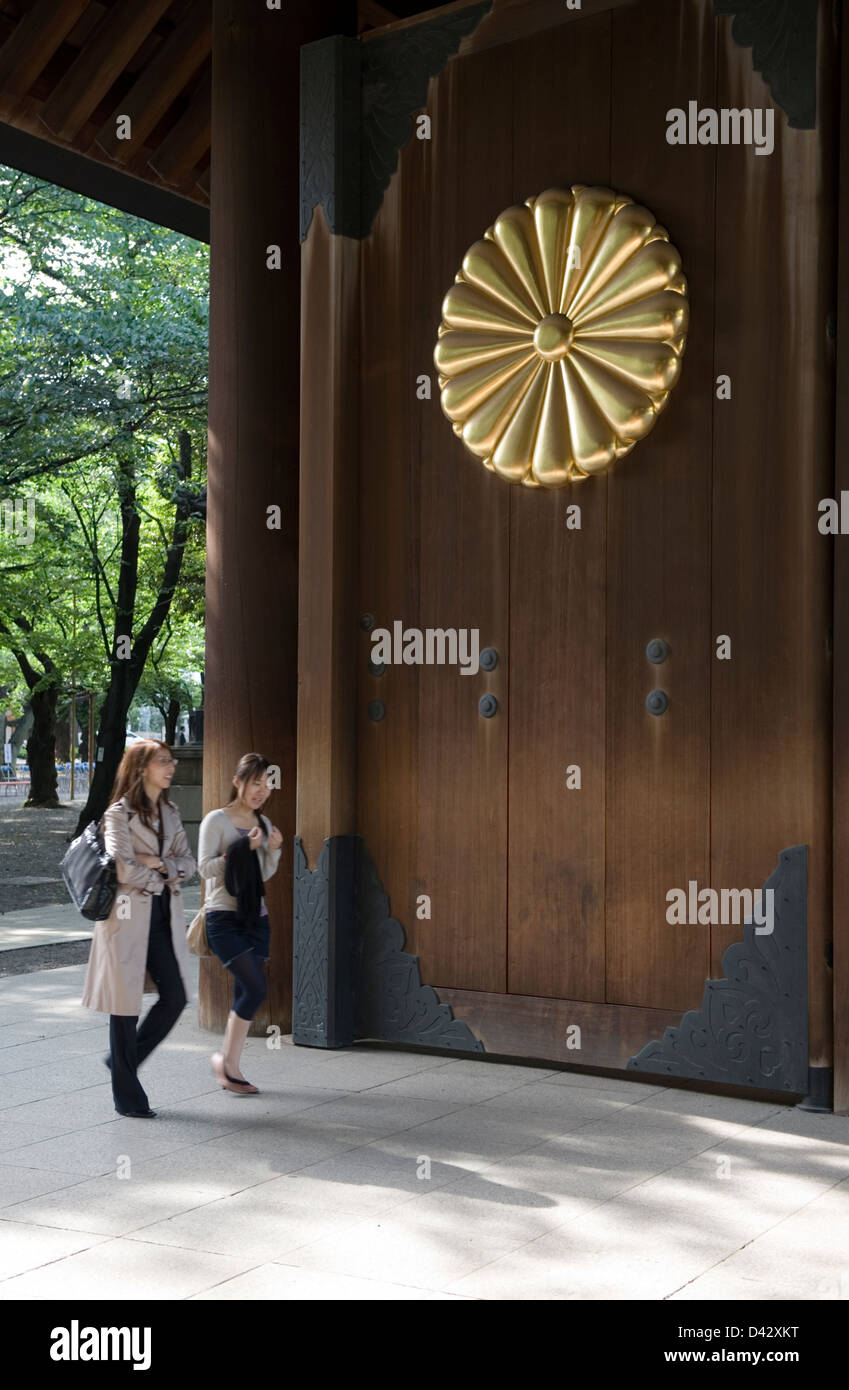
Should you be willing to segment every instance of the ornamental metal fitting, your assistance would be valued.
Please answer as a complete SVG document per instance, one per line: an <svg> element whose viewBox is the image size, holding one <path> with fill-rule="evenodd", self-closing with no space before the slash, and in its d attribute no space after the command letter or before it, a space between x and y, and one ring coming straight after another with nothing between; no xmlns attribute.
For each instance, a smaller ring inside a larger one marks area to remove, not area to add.
<svg viewBox="0 0 849 1390"><path fill-rule="evenodd" d="M649 210L610 188L575 185L568 189L552 188L504 211L468 251L444 301L434 359L439 375L442 410L470 452L507 482L552 489L606 471L650 431L679 377L689 321L687 286L678 252Z"/></svg>
<svg viewBox="0 0 849 1390"><path fill-rule="evenodd" d="M486 647L480 653L479 660L479 664L482 669L489 671L494 670L498 663L498 655L497 650L491 647Z"/></svg>
<svg viewBox="0 0 849 1390"><path fill-rule="evenodd" d="M665 713L669 705L669 698L666 692L661 689L655 689L646 697L645 704L647 710L654 716L659 716Z"/></svg>
<svg viewBox="0 0 849 1390"><path fill-rule="evenodd" d="M371 675L376 677L380 677L385 673L386 667L385 663L381 662L376 662L370 659L368 663L368 668Z"/></svg>
<svg viewBox="0 0 849 1390"><path fill-rule="evenodd" d="M667 660L669 653L669 647L665 640L660 638L650 640L646 648L646 656L649 662L656 664L662 664Z"/></svg>
<svg viewBox="0 0 849 1390"><path fill-rule="evenodd" d="M369 612L361 614L359 621L359 626L367 632L372 630L375 625L375 618L373 614Z"/></svg>
<svg viewBox="0 0 849 1390"><path fill-rule="evenodd" d="M386 707L383 701L379 700L372 700L368 706L368 715L371 720L375 722L379 722L384 718L386 711Z"/></svg>
<svg viewBox="0 0 849 1390"><path fill-rule="evenodd" d="M491 718L496 714L498 707L498 703L496 697L490 694L485 694L480 698L478 707L480 715L485 718Z"/></svg>

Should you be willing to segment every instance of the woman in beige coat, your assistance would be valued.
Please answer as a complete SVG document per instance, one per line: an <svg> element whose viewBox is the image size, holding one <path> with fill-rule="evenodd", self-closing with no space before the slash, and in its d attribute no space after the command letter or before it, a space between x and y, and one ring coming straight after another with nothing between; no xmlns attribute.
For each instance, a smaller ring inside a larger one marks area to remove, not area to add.
<svg viewBox="0 0 849 1390"><path fill-rule="evenodd" d="M121 762L103 823L104 844L116 864L118 891L108 918L95 924L82 1005L110 1015L110 1054L105 1060L111 1068L114 1105L119 1114L146 1118L156 1116L137 1077L137 1068L170 1031L188 1001L190 963L180 885L194 875L196 868L177 809L169 800L168 791L176 764L167 745L156 740L140 740L127 750ZM136 1030L148 975L160 997Z"/></svg>

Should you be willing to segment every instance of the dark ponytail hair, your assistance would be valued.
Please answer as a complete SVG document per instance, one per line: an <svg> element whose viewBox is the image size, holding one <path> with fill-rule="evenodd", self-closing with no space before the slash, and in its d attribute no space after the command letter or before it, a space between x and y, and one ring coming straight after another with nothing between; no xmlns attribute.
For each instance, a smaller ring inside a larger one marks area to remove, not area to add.
<svg viewBox="0 0 849 1390"><path fill-rule="evenodd" d="M271 765L268 759L258 753L252 752L242 756L236 768L234 776L240 783L246 784L261 777ZM259 827L265 836L265 825L259 809L255 809L254 813ZM237 787L232 784L228 804L237 799Z"/></svg>

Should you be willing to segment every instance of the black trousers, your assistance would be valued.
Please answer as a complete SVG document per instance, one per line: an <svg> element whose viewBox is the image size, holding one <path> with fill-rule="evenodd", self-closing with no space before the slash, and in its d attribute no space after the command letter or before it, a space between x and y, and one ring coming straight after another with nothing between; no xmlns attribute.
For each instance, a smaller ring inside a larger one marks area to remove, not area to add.
<svg viewBox="0 0 849 1390"><path fill-rule="evenodd" d="M137 1030L138 1016L110 1016L110 1043L113 1098L117 1111L149 1109L148 1098L138 1079L137 1069L172 1029L187 1002L185 990L173 948L170 919L170 893L166 886L161 896L152 897L147 968L159 991L159 997Z"/></svg>

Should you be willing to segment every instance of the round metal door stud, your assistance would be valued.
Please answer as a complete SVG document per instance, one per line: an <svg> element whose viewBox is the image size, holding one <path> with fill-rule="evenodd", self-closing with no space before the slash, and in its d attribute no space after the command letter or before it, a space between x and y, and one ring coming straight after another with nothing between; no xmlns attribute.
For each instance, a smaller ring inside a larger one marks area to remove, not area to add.
<svg viewBox="0 0 849 1390"><path fill-rule="evenodd" d="M366 631L371 631L375 625L375 619L373 614L367 612L360 615L359 624L362 629Z"/></svg>
<svg viewBox="0 0 849 1390"><path fill-rule="evenodd" d="M368 706L368 714L370 719L375 722L379 722L384 718L386 711L386 707L383 701L379 700L372 700Z"/></svg>
<svg viewBox="0 0 849 1390"><path fill-rule="evenodd" d="M496 714L498 707L498 703L496 697L490 694L484 694L479 701L479 713L485 718L491 718Z"/></svg>
<svg viewBox="0 0 849 1390"><path fill-rule="evenodd" d="M370 674L373 676L378 677L383 675L386 669L385 663L379 662L375 662L370 659L368 665Z"/></svg>
<svg viewBox="0 0 849 1390"><path fill-rule="evenodd" d="M498 654L496 649L490 647L486 647L480 652L479 663L481 668L487 671L494 670L498 663Z"/></svg>
<svg viewBox="0 0 849 1390"><path fill-rule="evenodd" d="M659 716L665 713L669 705L669 698L666 692L661 689L655 689L649 693L645 701L645 706L650 713L655 716Z"/></svg>
<svg viewBox="0 0 849 1390"><path fill-rule="evenodd" d="M646 647L646 656L649 662L656 664L661 664L665 662L669 655L669 647L664 639L657 638L651 640Z"/></svg>

